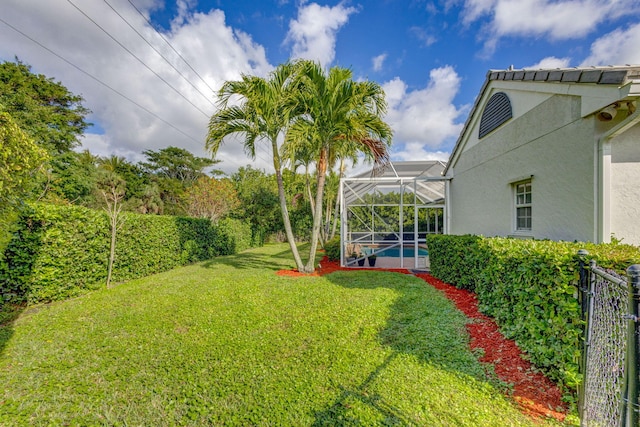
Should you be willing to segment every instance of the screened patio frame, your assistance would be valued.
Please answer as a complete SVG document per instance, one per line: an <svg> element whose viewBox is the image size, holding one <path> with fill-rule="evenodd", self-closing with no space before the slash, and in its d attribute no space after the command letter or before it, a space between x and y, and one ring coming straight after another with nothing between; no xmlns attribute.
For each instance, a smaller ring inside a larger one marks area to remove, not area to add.
<svg viewBox="0 0 640 427"><path fill-rule="evenodd" d="M415 269L428 267L428 256L421 256L420 249L426 247L426 235L434 233L440 234L448 232L446 197L448 190L448 179L441 176L441 172L446 165L438 161L427 161L423 162L394 162L382 176L374 177L366 174L350 178L344 178L340 180L341 266L358 266L353 260L347 261L348 253L357 248L361 255L358 259L364 259L370 254L384 256L395 250L398 259L394 267ZM397 202L384 201L390 198L398 198ZM392 213L397 210L397 217ZM386 216L379 213L386 212ZM408 223L411 227L404 227Z"/></svg>

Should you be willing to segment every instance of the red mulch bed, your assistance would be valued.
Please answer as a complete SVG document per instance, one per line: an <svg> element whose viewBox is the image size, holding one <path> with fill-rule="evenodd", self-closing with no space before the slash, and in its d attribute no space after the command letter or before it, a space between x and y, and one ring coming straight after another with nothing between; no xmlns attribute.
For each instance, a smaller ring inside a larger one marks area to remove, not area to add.
<svg viewBox="0 0 640 427"><path fill-rule="evenodd" d="M503 337L495 321L479 312L476 296L472 292L456 288L439 280L427 273L421 273L416 275L437 289L443 292L471 321L466 326L470 336L470 348L475 349L482 349L483 355L479 361L494 365L494 371L500 380L513 385L513 397L520 406L523 412L534 417L547 416L563 421L567 410L561 399L561 393L557 386L541 373L534 370L531 364L522 357L523 353L514 342ZM339 263L331 261L325 256L320 263L320 267L311 275L320 276L340 270L366 270L387 271L411 274L407 269L342 268ZM282 276L309 276L296 270L281 270L276 273Z"/></svg>

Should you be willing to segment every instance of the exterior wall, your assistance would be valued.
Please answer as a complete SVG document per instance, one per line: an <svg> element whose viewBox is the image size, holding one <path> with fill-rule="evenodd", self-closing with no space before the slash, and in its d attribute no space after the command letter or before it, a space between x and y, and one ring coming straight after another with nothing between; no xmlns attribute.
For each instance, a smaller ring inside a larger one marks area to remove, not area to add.
<svg viewBox="0 0 640 427"><path fill-rule="evenodd" d="M514 115L512 119L474 145L466 147L448 173L453 177L450 183L450 233L455 234L482 234L488 236L511 236L516 235L541 239L594 241L595 221L594 214L595 202L594 181L595 149L593 117L581 119L580 96L554 95L519 116ZM524 233L515 233L513 182L532 177L532 231ZM478 131L476 122L467 132L475 138ZM511 99L512 106L517 99Z"/></svg>
<svg viewBox="0 0 640 427"><path fill-rule="evenodd" d="M611 234L625 243L640 245L640 124L637 125L611 141L611 177L610 200Z"/></svg>

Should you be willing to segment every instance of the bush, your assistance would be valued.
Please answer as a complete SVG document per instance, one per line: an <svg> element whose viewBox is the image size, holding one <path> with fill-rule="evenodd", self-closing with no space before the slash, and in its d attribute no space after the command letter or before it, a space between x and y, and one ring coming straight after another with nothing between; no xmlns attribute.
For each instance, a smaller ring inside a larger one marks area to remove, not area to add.
<svg viewBox="0 0 640 427"><path fill-rule="evenodd" d="M505 336L514 339L532 363L542 370L566 390L575 391L580 379L578 369L582 323L577 299L578 263L577 251L582 248L590 251L590 257L604 267L615 269L622 273L630 265L640 261L640 248L628 245L578 243L500 238L486 238L478 236L447 236L437 235L427 237L432 275L456 286L474 291L477 295L481 311L495 318Z"/></svg>
<svg viewBox="0 0 640 427"><path fill-rule="evenodd" d="M329 260L334 261L340 261L340 237L337 236L330 240L325 243L324 247L325 253Z"/></svg>
<svg viewBox="0 0 640 427"><path fill-rule="evenodd" d="M74 206L64 206L45 204L35 204L24 209L18 222L17 228L0 264L0 296L5 300L22 300L31 303L64 299L102 285L106 280L110 233L106 212ZM221 255L233 254L249 247L251 240L251 231L248 225L238 220L224 220L215 225L204 219L125 213L123 225L118 232L113 277L113 281L123 281L171 269L175 267Z"/></svg>

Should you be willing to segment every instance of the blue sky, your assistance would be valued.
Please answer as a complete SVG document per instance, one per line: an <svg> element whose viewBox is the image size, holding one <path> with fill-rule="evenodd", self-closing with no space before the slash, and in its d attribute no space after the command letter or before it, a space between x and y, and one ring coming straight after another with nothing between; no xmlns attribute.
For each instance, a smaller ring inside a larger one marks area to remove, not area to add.
<svg viewBox="0 0 640 427"><path fill-rule="evenodd" d="M119 154L137 162L145 149L158 149L171 145L183 147L199 155L206 155L203 144L208 118L215 110L215 91L224 81L238 78L243 73L265 76L272 68L290 58L316 59L327 66L337 65L352 68L355 78L374 80L384 87L390 107L386 119L394 130L393 158L397 160L447 159L489 69L574 67L640 63L640 6L636 0L466 0L298 1L276 0L254 1L208 0L4 0L0 26L0 60L13 60L14 55L33 66L33 71L58 79L75 93L83 94L86 106L93 111L90 120L96 124L83 139L83 147L101 155ZM254 161L246 157L237 141L229 140L218 154L223 171L231 172L248 163L270 170L268 147L263 147ZM185 64L165 42L163 38L187 60Z"/></svg>

